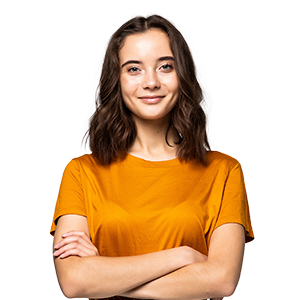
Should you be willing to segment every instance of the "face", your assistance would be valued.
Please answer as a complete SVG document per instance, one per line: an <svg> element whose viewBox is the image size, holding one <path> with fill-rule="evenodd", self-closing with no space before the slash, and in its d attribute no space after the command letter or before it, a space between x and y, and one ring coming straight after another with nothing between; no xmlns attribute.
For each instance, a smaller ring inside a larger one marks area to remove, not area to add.
<svg viewBox="0 0 300 300"><path fill-rule="evenodd" d="M173 54L170 47L168 36L162 31L156 29L152 29L143 33L130 35L125 40L124 44L119 53L119 57L121 70L120 80L123 99L125 104L130 110L135 120L140 119L154 120L157 119L167 119L170 112L177 102L179 90L177 75L175 69L175 64Z"/></svg>

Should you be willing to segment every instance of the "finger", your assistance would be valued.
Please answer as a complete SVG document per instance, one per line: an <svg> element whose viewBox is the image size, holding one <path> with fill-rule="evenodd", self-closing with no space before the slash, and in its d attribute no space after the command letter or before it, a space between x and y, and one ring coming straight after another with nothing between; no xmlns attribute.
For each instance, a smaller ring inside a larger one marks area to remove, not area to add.
<svg viewBox="0 0 300 300"><path fill-rule="evenodd" d="M70 256L76 256L81 257L92 256L90 255L83 250L85 249L74 248L70 248L72 249L69 249L65 251L64 251L59 255L57 255L57 257L64 258L66 258Z"/></svg>
<svg viewBox="0 0 300 300"><path fill-rule="evenodd" d="M63 235L63 240L62 240L54 246L55 251L53 255L55 256L59 256L61 255L68 250L78 248L78 253L73 251L74 255L84 256L99 255L99 251L98 250L91 241L85 232L81 231L70 231Z"/></svg>
<svg viewBox="0 0 300 300"><path fill-rule="evenodd" d="M83 245L88 248L92 249L95 247L90 240L87 240L81 236L77 235L73 235L65 238L58 243L54 246L55 249L59 249L64 246L68 244L76 242Z"/></svg>
<svg viewBox="0 0 300 300"><path fill-rule="evenodd" d="M87 241L82 238L78 236L72 236L66 238L57 244L55 246L55 256L58 256L63 252L69 249L76 248L83 250L89 255L99 255L98 249L93 245L91 241Z"/></svg>
<svg viewBox="0 0 300 300"><path fill-rule="evenodd" d="M81 244L79 244L76 242L72 243L70 243L60 248L59 250L55 251L53 255L57 257L59 257L58 256L62 258L65 257L72 255L76 255L81 257L95 255L95 252L85 247Z"/></svg>
<svg viewBox="0 0 300 300"><path fill-rule="evenodd" d="M65 238L65 237L72 236L77 235L75 236L80 236L85 239L85 240L90 241L90 238L86 232L82 231L71 230L73 231L69 231L63 234L62 237Z"/></svg>

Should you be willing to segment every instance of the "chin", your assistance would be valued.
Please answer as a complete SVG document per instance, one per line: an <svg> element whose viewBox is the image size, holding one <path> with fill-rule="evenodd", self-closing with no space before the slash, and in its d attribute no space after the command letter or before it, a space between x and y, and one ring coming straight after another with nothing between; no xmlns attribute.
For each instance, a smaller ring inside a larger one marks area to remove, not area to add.
<svg viewBox="0 0 300 300"><path fill-rule="evenodd" d="M153 121L158 120L156 121L161 120L165 120L166 122L169 118L169 114L171 113L167 113L163 114L144 114L134 115L134 118L137 118L141 120L146 120Z"/></svg>

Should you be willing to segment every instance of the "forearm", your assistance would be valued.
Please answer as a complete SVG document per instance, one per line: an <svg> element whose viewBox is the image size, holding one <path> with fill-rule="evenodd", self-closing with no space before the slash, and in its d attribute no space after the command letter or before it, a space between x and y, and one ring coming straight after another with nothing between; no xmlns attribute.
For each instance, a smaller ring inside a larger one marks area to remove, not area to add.
<svg viewBox="0 0 300 300"><path fill-rule="evenodd" d="M162 300L179 299L203 299L220 297L224 297L232 295L238 283L241 270L245 243L244 236L244 228L238 224L226 224L216 229L211 239L208 259L203 262L197 262L186 266L162 277L145 284L122 295L128 297L144 299L158 299Z"/></svg>
<svg viewBox="0 0 300 300"><path fill-rule="evenodd" d="M197 263L186 266L171 273L143 285L130 291L121 294L122 296L135 298L146 299L174 300L177 299L206 299L210 298L230 296L234 291L235 286L232 283L229 276L227 281L227 274L215 265L208 261L205 262Z"/></svg>
<svg viewBox="0 0 300 300"><path fill-rule="evenodd" d="M80 257L72 256L64 259L56 258L55 262L57 274L62 290L67 297L103 298L121 294L167 274L192 262L189 262L188 251L183 247L171 249L137 256L119 257L110 257L98 256Z"/></svg>

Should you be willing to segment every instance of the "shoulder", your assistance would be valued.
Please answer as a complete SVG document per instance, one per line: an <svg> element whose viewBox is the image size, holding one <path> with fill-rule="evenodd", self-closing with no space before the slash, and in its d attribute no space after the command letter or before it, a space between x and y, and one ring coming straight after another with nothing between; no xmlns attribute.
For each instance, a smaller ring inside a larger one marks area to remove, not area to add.
<svg viewBox="0 0 300 300"><path fill-rule="evenodd" d="M65 169L65 172L78 172L80 173L82 169L93 169L99 167L96 160L95 159L92 154L86 154L79 157L73 158L67 165Z"/></svg>
<svg viewBox="0 0 300 300"><path fill-rule="evenodd" d="M70 163L76 164L79 165L86 166L90 165L91 166L98 165L93 155L91 154L85 154L79 157L73 158Z"/></svg>
<svg viewBox="0 0 300 300"><path fill-rule="evenodd" d="M218 168L227 169L225 170L230 171L233 169L240 168L240 164L238 160L226 154L216 151L209 151L207 154L207 166L213 168L217 167Z"/></svg>

